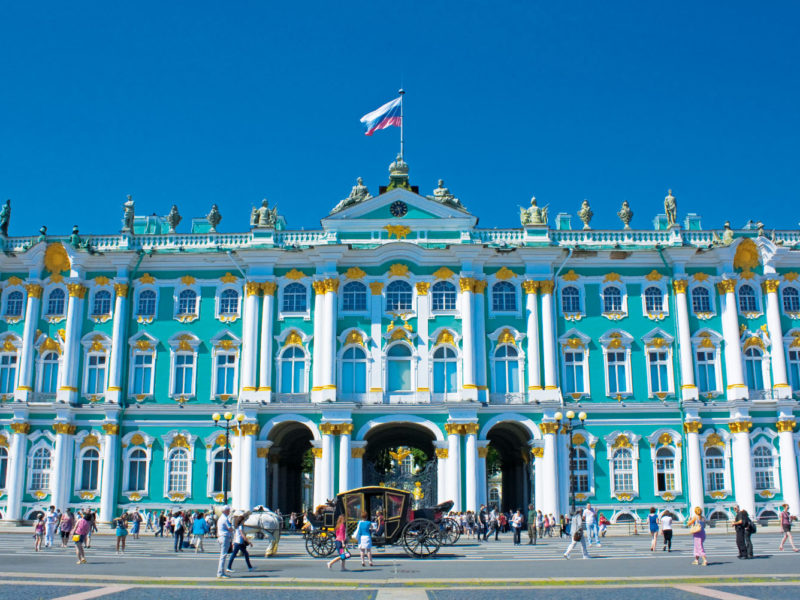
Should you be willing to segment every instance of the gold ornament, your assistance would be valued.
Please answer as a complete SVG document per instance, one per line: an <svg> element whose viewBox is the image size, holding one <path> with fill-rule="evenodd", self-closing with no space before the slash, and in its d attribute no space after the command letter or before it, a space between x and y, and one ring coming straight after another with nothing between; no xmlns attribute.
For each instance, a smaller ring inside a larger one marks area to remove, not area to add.
<svg viewBox="0 0 800 600"><path fill-rule="evenodd" d="M344 276L348 279L359 280L366 276L366 272L358 267L351 267L345 272Z"/></svg>
<svg viewBox="0 0 800 600"><path fill-rule="evenodd" d="M69 257L65 248L59 241L48 245L45 251L44 261L44 265L47 270L53 274L57 274L61 272L70 270L71 266Z"/></svg>
<svg viewBox="0 0 800 600"><path fill-rule="evenodd" d="M305 273L294 268L287 273L286 272L285 278L293 280L298 280L306 277Z"/></svg>

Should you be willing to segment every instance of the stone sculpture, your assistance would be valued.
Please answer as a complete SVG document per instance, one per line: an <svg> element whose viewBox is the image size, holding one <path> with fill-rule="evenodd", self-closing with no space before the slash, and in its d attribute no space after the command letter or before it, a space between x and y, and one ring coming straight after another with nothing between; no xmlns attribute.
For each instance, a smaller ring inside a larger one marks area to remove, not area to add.
<svg viewBox="0 0 800 600"><path fill-rule="evenodd" d="M363 179L358 176L356 185L352 187L351 191L349 196L341 201L334 208L330 213L336 213L348 207L369 199L372 197L367 188L363 183Z"/></svg>
<svg viewBox="0 0 800 600"><path fill-rule="evenodd" d="M624 224L624 229L630 229L630 223L634 215L627 200L623 202L621 208L617 213L617 215Z"/></svg>
<svg viewBox="0 0 800 600"><path fill-rule="evenodd" d="M587 199L584 199L581 208L578 213L579 218L583 223L583 229L586 230L592 229L590 227L590 222L593 216L593 212Z"/></svg>
<svg viewBox="0 0 800 600"><path fill-rule="evenodd" d="M127 200L123 206L124 210L123 219L123 224L122 233L133 233L134 217L134 202L131 195L127 195Z"/></svg>
<svg viewBox="0 0 800 600"><path fill-rule="evenodd" d="M548 206L539 208L535 197L532 197L531 202L531 206L527 209L520 207L520 219L523 226L547 226Z"/></svg>
<svg viewBox="0 0 800 600"><path fill-rule="evenodd" d="M267 199L263 199L262 202L261 207L252 209L251 216L251 227L263 229L273 229L276 227L278 218L277 210L277 206L271 209L269 208Z"/></svg>
<svg viewBox="0 0 800 600"><path fill-rule="evenodd" d="M668 224L668 227L677 227L677 205L676 198L672 194L671 188L664 200L664 206Z"/></svg>
<svg viewBox="0 0 800 600"><path fill-rule="evenodd" d="M433 199L443 204L460 208L462 203L452 194L448 188L444 187L442 179L439 179L437 188L433 190Z"/></svg>
<svg viewBox="0 0 800 600"><path fill-rule="evenodd" d="M211 227L210 230L211 233L216 233L216 228L221 221L222 220L222 216L218 209L218 205L213 204L209 213L206 218Z"/></svg>
<svg viewBox="0 0 800 600"><path fill-rule="evenodd" d="M169 226L169 233L175 233L176 229L182 219L181 215L179 213L176 205L172 205L172 207L169 213L166 218L166 220Z"/></svg>
<svg viewBox="0 0 800 600"><path fill-rule="evenodd" d="M11 202L9 198L0 210L0 232L3 236L7 236L11 213Z"/></svg>

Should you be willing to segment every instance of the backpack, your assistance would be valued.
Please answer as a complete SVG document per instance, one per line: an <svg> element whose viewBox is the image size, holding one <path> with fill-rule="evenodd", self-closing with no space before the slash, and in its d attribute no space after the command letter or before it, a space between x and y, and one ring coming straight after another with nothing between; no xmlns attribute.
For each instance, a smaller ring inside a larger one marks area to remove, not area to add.
<svg viewBox="0 0 800 600"><path fill-rule="evenodd" d="M757 528L755 522L751 519L747 528L748 531L751 535L756 533L757 532Z"/></svg>

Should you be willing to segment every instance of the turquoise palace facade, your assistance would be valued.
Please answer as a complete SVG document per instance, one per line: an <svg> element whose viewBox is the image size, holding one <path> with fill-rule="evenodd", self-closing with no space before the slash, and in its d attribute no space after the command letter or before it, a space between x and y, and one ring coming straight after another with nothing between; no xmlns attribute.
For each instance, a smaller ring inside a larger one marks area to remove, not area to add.
<svg viewBox="0 0 800 600"><path fill-rule="evenodd" d="M477 218L441 184L428 196L410 184L407 164L400 157L391 165L389 182L373 197L361 181L322 221L319 230L289 230L275 208L254 207L245 233L216 233L221 217L217 207L181 234L176 207L165 217L138 217L132 199L124 204L123 230L118 234L21 237L2 236L0 330L0 513L6 521L22 521L48 506L97 508L103 522L131 508L204 507L222 501L227 486L235 507L269 506L286 512L321 503L343 490L380 481L379 456L389 449L401 463L411 447L428 457L414 493L423 502L454 500L456 510L474 510L490 500L512 509L532 504L552 515L566 512L571 502L569 446L574 445L575 502L594 504L613 521L640 520L654 506L683 518L696 505L712 518L727 518L735 502L762 517L775 516L784 501L800 514L795 416L800 383L800 231L769 232L752 222L742 229L703 230L696 214L677 220L677 202L670 192L651 229L631 229L627 203L619 213L624 229L593 230L588 202L577 213L583 229L573 229L569 214L551 216L533 200L514 229L480 229ZM489 496L487 461L493 454L500 468L502 496ZM230 413L230 451L213 413Z"/></svg>

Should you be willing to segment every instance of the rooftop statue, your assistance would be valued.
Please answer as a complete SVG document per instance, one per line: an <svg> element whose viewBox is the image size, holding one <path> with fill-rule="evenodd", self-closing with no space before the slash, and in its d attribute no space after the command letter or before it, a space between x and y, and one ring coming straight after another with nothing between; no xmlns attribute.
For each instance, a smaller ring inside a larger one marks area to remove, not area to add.
<svg viewBox="0 0 800 600"><path fill-rule="evenodd" d="M79 234L79 229L78 225L74 225L72 231L71 235L69 237L69 243L75 248L81 247L81 238Z"/></svg>
<svg viewBox="0 0 800 600"><path fill-rule="evenodd" d="M627 200L623 201L621 209L617 213L617 215L624 224L624 229L630 229L630 223L634 215Z"/></svg>
<svg viewBox="0 0 800 600"><path fill-rule="evenodd" d="M664 203L665 211L668 223L668 227L677 227L677 205L676 198L672 194L671 188L665 198Z"/></svg>
<svg viewBox="0 0 800 600"><path fill-rule="evenodd" d="M47 227L48 226L45 225L41 226L39 232L40 234L37 239L37 243L41 242L46 241L47 237Z"/></svg>
<svg viewBox="0 0 800 600"><path fill-rule="evenodd" d="M179 213L176 205L172 205L172 207L166 218L166 220L169 226L169 233L175 233L177 227L182 219L181 215Z"/></svg>
<svg viewBox="0 0 800 600"><path fill-rule="evenodd" d="M133 233L134 213L134 202L131 195L127 195L127 200L123 206L124 210L123 219L123 224L122 233Z"/></svg>
<svg viewBox="0 0 800 600"><path fill-rule="evenodd" d="M765 227L763 223L764 222L759 221L756 226L757 228L757 236L760 237L765 237Z"/></svg>
<svg viewBox="0 0 800 600"><path fill-rule="evenodd" d="M538 226L547 226L548 205L541 208L537 206L537 202L535 197L532 197L531 202L531 206L527 209L520 207L520 218L522 226L529 226L533 225Z"/></svg>
<svg viewBox="0 0 800 600"><path fill-rule="evenodd" d="M222 216L218 209L218 205L213 204L209 213L206 218L211 227L210 230L211 233L216 233L216 228L221 221L222 220Z"/></svg>
<svg viewBox="0 0 800 600"><path fill-rule="evenodd" d="M460 201L452 194L448 188L444 187L442 179L439 179L437 188L433 190L433 199L443 204L459 208L462 208Z"/></svg>
<svg viewBox="0 0 800 600"><path fill-rule="evenodd" d="M590 222L593 216L593 212L587 199L584 199L581 208L578 212L578 216L583 223L583 229L586 230L592 229L590 227Z"/></svg>
<svg viewBox="0 0 800 600"><path fill-rule="evenodd" d="M252 209L251 216L251 227L262 229L275 229L278 220L277 205L272 209L269 208L267 199L263 199L262 202L261 207Z"/></svg>
<svg viewBox="0 0 800 600"><path fill-rule="evenodd" d="M8 228L10 220L11 212L11 202L9 198L0 210L0 232L4 236L8 236Z"/></svg>
<svg viewBox="0 0 800 600"><path fill-rule="evenodd" d="M363 183L363 179L358 176L356 185L352 187L351 191L349 196L338 203L331 212L331 214L338 212L348 207L369 199L372 197L367 188Z"/></svg>
<svg viewBox="0 0 800 600"><path fill-rule="evenodd" d="M723 245L730 245L734 240L734 233L732 229L730 221L725 221L723 228L723 232L722 241Z"/></svg>

